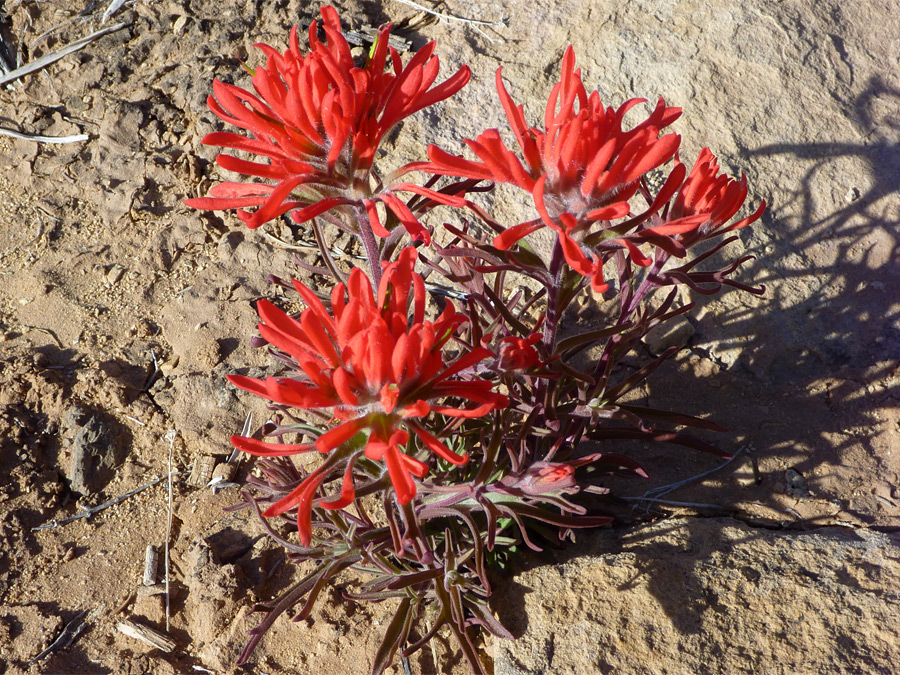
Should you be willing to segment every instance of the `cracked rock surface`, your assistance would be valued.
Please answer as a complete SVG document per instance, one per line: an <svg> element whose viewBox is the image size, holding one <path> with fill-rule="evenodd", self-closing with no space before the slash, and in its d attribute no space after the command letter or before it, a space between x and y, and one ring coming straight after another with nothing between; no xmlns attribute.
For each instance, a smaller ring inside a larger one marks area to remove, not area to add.
<svg viewBox="0 0 900 675"><path fill-rule="evenodd" d="M584 536L579 550L552 555L553 564L544 564L518 574L497 593L498 615L519 639L514 641L494 640L495 675L573 675L582 673L711 674L815 674L891 673L900 661L900 646L896 639L896 620L900 607L900 536L863 529L825 528L804 532L759 528L730 518L677 518L629 529Z"/></svg>

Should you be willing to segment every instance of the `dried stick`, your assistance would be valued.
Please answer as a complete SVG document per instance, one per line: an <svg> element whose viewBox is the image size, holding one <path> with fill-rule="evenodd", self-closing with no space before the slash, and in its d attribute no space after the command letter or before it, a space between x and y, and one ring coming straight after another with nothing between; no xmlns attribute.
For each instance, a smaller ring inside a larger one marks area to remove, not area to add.
<svg viewBox="0 0 900 675"><path fill-rule="evenodd" d="M163 475L152 481L130 491L113 499L96 506L86 509L73 516L60 520L54 520L48 523L32 528L32 531L55 528L69 523L79 519L91 517L93 514L119 503L130 497L135 495L179 473L179 470L173 470L167 475Z"/></svg>
<svg viewBox="0 0 900 675"><path fill-rule="evenodd" d="M170 613L170 543L173 521L173 486L171 478L173 473L172 468L174 441L177 435L176 430L171 430L166 433L164 438L169 441L168 466L170 471L168 485L168 511L167 530L165 544L165 563L164 561L165 585L166 589L165 594L166 626L166 631L169 631Z"/></svg>
<svg viewBox="0 0 900 675"><path fill-rule="evenodd" d="M396 0L397 2L411 7L415 9L437 17L439 21L458 22L468 24L475 26L474 30L484 37L493 44L496 41L492 39L482 30L477 26L495 27L506 27L506 22L503 20L497 20L491 21L475 19L470 19L446 13L439 12L419 4L411 0Z"/></svg>
<svg viewBox="0 0 900 675"><path fill-rule="evenodd" d="M124 619L117 624L117 630L128 636L141 641L162 651L169 653L173 651L175 647L175 642L167 636L159 632L139 624L127 619Z"/></svg>
<svg viewBox="0 0 900 675"><path fill-rule="evenodd" d="M42 69L54 63L67 55L82 49L93 41L128 26L131 22L122 22L106 28L102 29L69 44L60 49L12 71L0 77L0 86Z"/></svg>
<svg viewBox="0 0 900 675"><path fill-rule="evenodd" d="M706 477L718 471L727 466L740 456L746 450L746 446L739 449L731 458L718 466L710 470L705 472L674 483L654 488L648 491L641 498L631 498L627 501L634 501L638 503L645 502L665 502L666 500L659 499L664 495L693 482ZM711 505L690 505L693 506L713 506ZM676 502L668 502L673 504Z"/></svg>
<svg viewBox="0 0 900 675"><path fill-rule="evenodd" d="M156 548L153 544L148 544L145 550L145 562L143 579L142 581L144 586L152 586L156 584L156 580L158 567L158 552Z"/></svg>
<svg viewBox="0 0 900 675"><path fill-rule="evenodd" d="M62 144L78 142L89 140L89 136L85 134L80 134L60 137L54 136L33 135L22 133L6 128L0 127L0 135L3 135L19 139L52 144Z"/></svg>

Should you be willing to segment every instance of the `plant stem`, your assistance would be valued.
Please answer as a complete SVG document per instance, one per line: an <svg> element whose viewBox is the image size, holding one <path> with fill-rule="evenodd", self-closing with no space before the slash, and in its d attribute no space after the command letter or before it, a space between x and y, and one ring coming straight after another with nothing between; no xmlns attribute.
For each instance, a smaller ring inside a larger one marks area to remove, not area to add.
<svg viewBox="0 0 900 675"><path fill-rule="evenodd" d="M636 310L644 297L655 284L652 280L662 269L669 258L669 254L660 251L654 261L653 266L641 283L624 312L626 317Z"/></svg>
<svg viewBox="0 0 900 675"><path fill-rule="evenodd" d="M549 353L553 353L553 346L561 317L561 311L559 306L560 294L565 272L564 257L559 234L557 233L549 267L549 272L552 278L552 284L548 289L546 320L544 327L543 342Z"/></svg>
<svg viewBox="0 0 900 675"><path fill-rule="evenodd" d="M367 211L364 207L357 207L355 210L359 233L359 237L365 250L370 270L372 283L375 289L379 287L382 274L381 259L381 254L378 246L378 242L372 229Z"/></svg>

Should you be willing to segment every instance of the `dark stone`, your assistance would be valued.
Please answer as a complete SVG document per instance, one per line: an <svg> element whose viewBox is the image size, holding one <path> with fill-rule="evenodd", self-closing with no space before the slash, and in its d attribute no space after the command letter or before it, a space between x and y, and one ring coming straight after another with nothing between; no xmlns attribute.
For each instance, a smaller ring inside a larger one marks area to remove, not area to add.
<svg viewBox="0 0 900 675"><path fill-rule="evenodd" d="M119 463L119 459L114 435L108 425L98 416L82 406L74 406L64 415L64 424L76 432L71 444L71 460L67 476L72 491L84 495L100 492L114 477L114 469Z"/></svg>

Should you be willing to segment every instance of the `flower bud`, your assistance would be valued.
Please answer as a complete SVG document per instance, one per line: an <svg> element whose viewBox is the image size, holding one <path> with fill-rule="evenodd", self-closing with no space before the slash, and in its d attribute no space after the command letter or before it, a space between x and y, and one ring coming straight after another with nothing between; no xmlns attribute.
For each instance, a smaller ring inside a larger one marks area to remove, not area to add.
<svg viewBox="0 0 900 675"><path fill-rule="evenodd" d="M578 488L575 479L575 468L568 463L536 462L531 466L511 486L519 489L528 494L536 495L551 492L577 492Z"/></svg>

